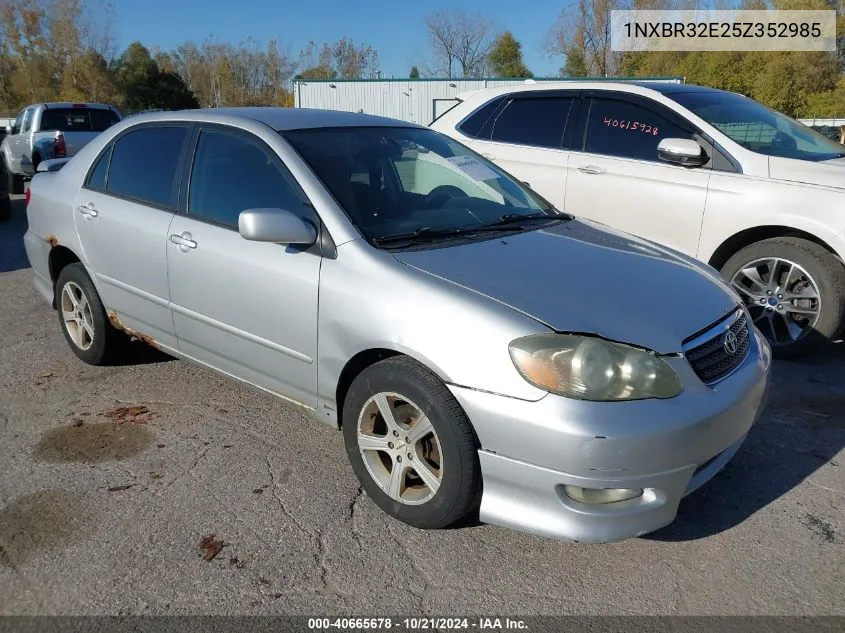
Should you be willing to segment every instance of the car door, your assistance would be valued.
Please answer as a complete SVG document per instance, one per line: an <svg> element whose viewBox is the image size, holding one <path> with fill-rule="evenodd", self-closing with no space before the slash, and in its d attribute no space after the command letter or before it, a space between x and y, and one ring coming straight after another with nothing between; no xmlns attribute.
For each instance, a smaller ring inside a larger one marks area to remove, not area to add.
<svg viewBox="0 0 845 633"><path fill-rule="evenodd" d="M698 138L694 128L662 105L649 99L622 93L597 92L585 94L585 101L568 168L565 208L568 212L604 223L610 226L669 246L693 256L697 251L711 170L709 166L690 168L662 162L657 156L657 146L663 138Z"/></svg>
<svg viewBox="0 0 845 633"><path fill-rule="evenodd" d="M528 185L556 206L563 208L569 152L562 147L567 123L577 101L577 91L534 91L512 95L505 99L482 126L477 137L468 143L471 147Z"/></svg>
<svg viewBox="0 0 845 633"><path fill-rule="evenodd" d="M16 173L20 173L24 171L23 164L23 158L29 156L29 150L27 146L28 134L31 125L33 113L33 108L27 108L18 114L12 128L12 132L8 138L9 156L11 170Z"/></svg>
<svg viewBox="0 0 845 633"><path fill-rule="evenodd" d="M299 213L317 226L318 222L312 207L275 152L254 135L229 127L205 126L198 130L183 205L170 228L167 249L168 270L174 323L180 352L230 375L312 408L316 405L316 379L318 286L321 258L318 244L308 248L243 240L238 231L238 214L248 208L280 208Z"/></svg>
<svg viewBox="0 0 845 633"><path fill-rule="evenodd" d="M179 123L155 123L131 127L106 147L95 161L74 203L76 225L85 260L111 318L117 318L126 327L149 336L161 346L176 349L176 340L169 303L170 299L167 278L167 231L175 214L179 184L192 125Z"/></svg>

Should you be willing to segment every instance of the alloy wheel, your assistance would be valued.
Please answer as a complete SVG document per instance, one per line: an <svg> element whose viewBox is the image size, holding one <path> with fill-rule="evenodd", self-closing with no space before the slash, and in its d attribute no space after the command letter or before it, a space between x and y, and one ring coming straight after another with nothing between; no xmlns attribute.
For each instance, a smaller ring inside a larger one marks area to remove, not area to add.
<svg viewBox="0 0 845 633"><path fill-rule="evenodd" d="M93 318L90 305L86 296L81 287L73 281L67 281L62 290L60 306L63 322L71 340L80 350L88 350L94 342L94 333Z"/></svg>
<svg viewBox="0 0 845 633"><path fill-rule="evenodd" d="M747 263L736 272L731 280L731 285L742 297L755 324L773 345L788 345L796 342L812 331L818 321L821 310L821 299L817 283L805 269L796 263L782 258L760 258Z"/></svg>
<svg viewBox="0 0 845 633"><path fill-rule="evenodd" d="M375 482L390 498L403 504L418 505L425 503L435 496L442 482L443 458L439 439L432 423L419 407L407 398L397 393L378 393L369 398L362 407L357 423L357 441L360 454L368 472Z"/></svg>

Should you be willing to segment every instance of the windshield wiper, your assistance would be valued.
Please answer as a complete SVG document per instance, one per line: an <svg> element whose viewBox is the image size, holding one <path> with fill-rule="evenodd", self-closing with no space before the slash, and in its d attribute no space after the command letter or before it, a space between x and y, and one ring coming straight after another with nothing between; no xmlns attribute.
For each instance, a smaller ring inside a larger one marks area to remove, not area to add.
<svg viewBox="0 0 845 633"><path fill-rule="evenodd" d="M539 220L554 221L561 221L573 219L570 215L562 214L551 215L543 213L535 214L507 214L490 223L460 227L444 228L422 227L410 232L373 238L372 242L377 245L382 245L400 242L414 243L494 231L509 231L520 230L522 222Z"/></svg>
<svg viewBox="0 0 845 633"><path fill-rule="evenodd" d="M492 222L472 227L474 229L484 230L493 227L498 227L513 224L518 224L527 221L545 220L552 221L558 221L571 220L572 216L565 214L531 213L533 214L506 214Z"/></svg>

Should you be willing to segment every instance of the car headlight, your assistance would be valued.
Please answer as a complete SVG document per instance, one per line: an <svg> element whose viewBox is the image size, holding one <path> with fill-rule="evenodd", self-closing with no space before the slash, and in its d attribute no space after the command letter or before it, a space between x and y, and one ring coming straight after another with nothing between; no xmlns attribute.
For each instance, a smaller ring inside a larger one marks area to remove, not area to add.
<svg viewBox="0 0 845 633"><path fill-rule="evenodd" d="M682 392L682 384L676 372L663 360L651 352L594 337L550 333L529 336L514 340L509 346L510 355L519 373L530 383L542 389L571 398L596 401L618 401L654 398L673 398Z"/></svg>

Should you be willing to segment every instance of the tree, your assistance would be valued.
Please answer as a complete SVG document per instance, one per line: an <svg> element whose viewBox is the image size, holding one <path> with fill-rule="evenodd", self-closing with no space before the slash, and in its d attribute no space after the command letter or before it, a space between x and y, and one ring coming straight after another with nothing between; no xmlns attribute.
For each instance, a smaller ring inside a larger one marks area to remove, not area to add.
<svg viewBox="0 0 845 633"><path fill-rule="evenodd" d="M370 46L365 44L357 45L350 39L345 37L332 44L310 41L300 52L299 65L302 69L297 76L301 79L328 80L339 78L344 79L356 79L374 76L378 70L378 53Z"/></svg>
<svg viewBox="0 0 845 633"><path fill-rule="evenodd" d="M176 73L162 72L156 62L150 55L148 49L136 41L129 45L117 62L117 80L123 95L122 105L129 112L151 109L182 109L199 107L198 100L182 79Z"/></svg>
<svg viewBox="0 0 845 633"><path fill-rule="evenodd" d="M461 10L440 10L426 17L426 25L429 35L431 50L433 73L452 78L457 70L460 77L482 77L487 69L488 57L494 42L492 34L493 24L488 18L478 14L468 14Z"/></svg>
<svg viewBox="0 0 845 633"><path fill-rule="evenodd" d="M489 64L492 75L496 77L517 78L533 77L533 73L524 65L522 57L521 44L515 39L510 31L506 31L497 37L488 57Z"/></svg>
<svg viewBox="0 0 845 633"><path fill-rule="evenodd" d="M551 56L560 55L567 59L567 64L562 69L563 73L573 76L597 75L602 76L613 73L616 69L620 56L612 51L610 22L612 10L624 8L621 0L579 0L577 4L562 12L546 37L546 49ZM569 58L573 59L569 66Z"/></svg>
<svg viewBox="0 0 845 633"><path fill-rule="evenodd" d="M414 79L419 79L420 77L420 72L417 66L413 65L410 70L409 74L409 78Z"/></svg>

